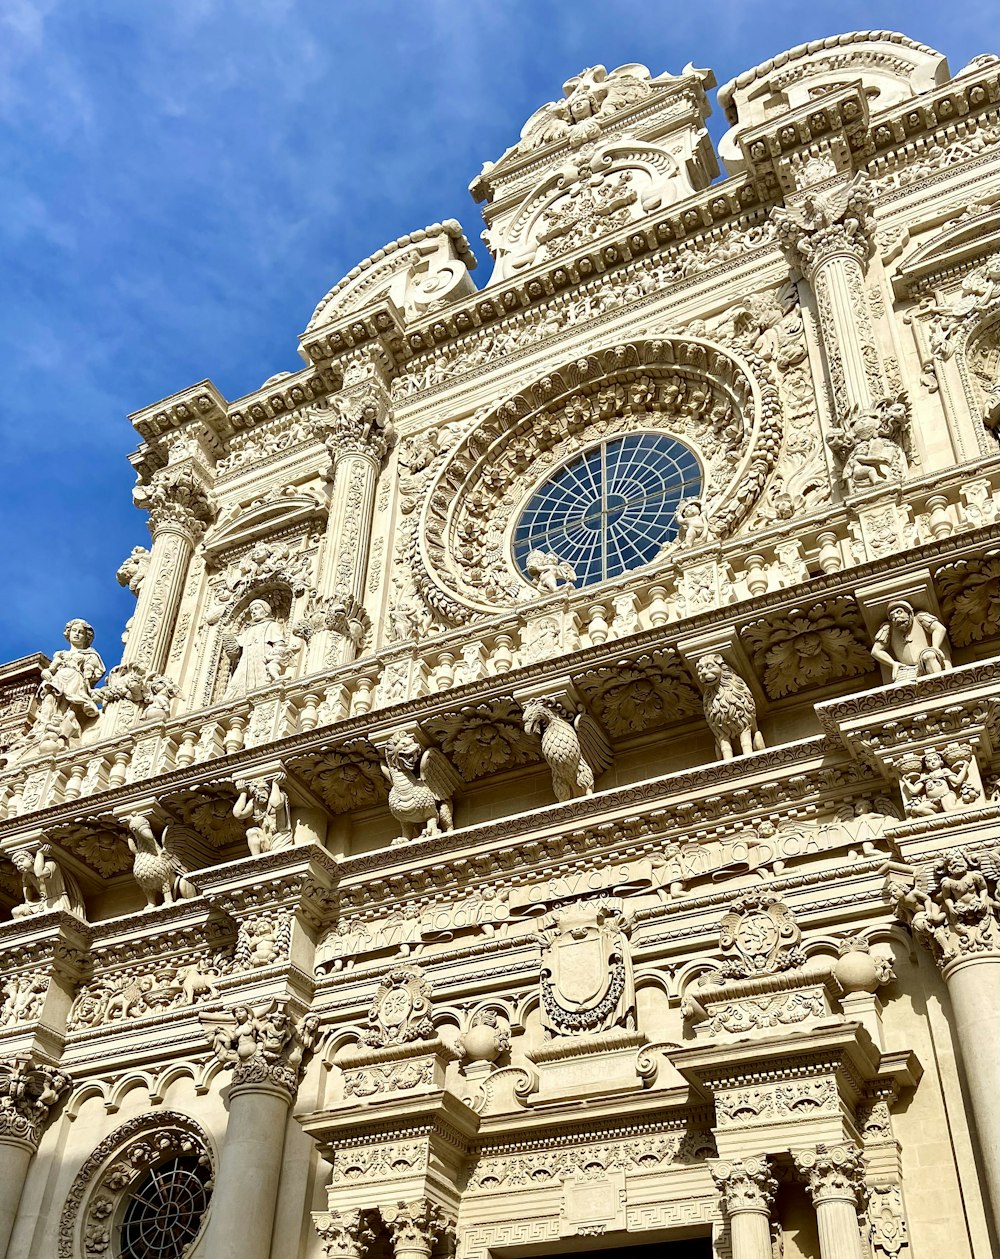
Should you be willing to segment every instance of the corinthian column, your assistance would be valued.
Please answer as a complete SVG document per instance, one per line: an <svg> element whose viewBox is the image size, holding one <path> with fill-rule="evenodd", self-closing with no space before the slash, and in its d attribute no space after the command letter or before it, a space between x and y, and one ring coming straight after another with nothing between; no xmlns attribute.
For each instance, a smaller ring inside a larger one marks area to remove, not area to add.
<svg viewBox="0 0 1000 1259"><path fill-rule="evenodd" d="M348 368L342 393L334 400L331 410L313 422L313 432L323 440L330 455L332 488L319 590L319 604L314 617L316 632L310 645L310 672L354 659L362 647L367 627L363 607L377 482L394 437L386 378L374 355Z"/></svg>
<svg viewBox="0 0 1000 1259"><path fill-rule="evenodd" d="M233 1068L233 1080L229 1093L229 1119L220 1158L204 1250L213 1259L268 1259L271 1253L273 1225L280 1178L288 1112L296 1094L303 1057L315 1040L315 1019L305 1018L297 1030L287 1014L273 1009L273 1004L256 1011L241 1005L227 1019L209 1015L202 1020L211 1030L213 1048L225 1065Z"/></svg>
<svg viewBox="0 0 1000 1259"><path fill-rule="evenodd" d="M19 1059L0 1063L0 1259L6 1256L28 1170L55 1105L71 1084L70 1076L48 1065L32 1065L29 1060Z"/></svg>
<svg viewBox="0 0 1000 1259"><path fill-rule="evenodd" d="M793 1157L798 1172L805 1177L816 1212L821 1259L865 1259L857 1208L864 1194L864 1166L859 1149L852 1144L830 1147L820 1144L813 1149L795 1153Z"/></svg>
<svg viewBox="0 0 1000 1259"><path fill-rule="evenodd" d="M716 1162L711 1168L713 1178L722 1195L730 1227L732 1259L771 1259L772 1251L770 1224L770 1213L778 1182L771 1174L766 1157L751 1157L746 1159Z"/></svg>
<svg viewBox="0 0 1000 1259"><path fill-rule="evenodd" d="M393 1259L429 1259L437 1240L449 1230L449 1223L440 1208L426 1199L421 1199L413 1201L400 1202L393 1207L381 1207L380 1212L389 1232L393 1248Z"/></svg>
<svg viewBox="0 0 1000 1259"><path fill-rule="evenodd" d="M874 221L872 215L872 197L866 176L859 174L845 187L819 194L806 190L798 201L772 211L778 239L791 265L803 275L815 292L826 358L838 416L854 405L867 411L886 394L885 383L863 278L874 249Z"/></svg>
<svg viewBox="0 0 1000 1259"><path fill-rule="evenodd" d="M146 675L161 673L165 667L182 594L194 548L212 517L213 507L206 486L190 467L177 467L156 474L150 486L137 488L134 495L137 505L148 507L152 544L148 569L141 585L136 610L121 663L138 665Z"/></svg>
<svg viewBox="0 0 1000 1259"><path fill-rule="evenodd" d="M328 1211L313 1213L314 1226L320 1238L324 1255L329 1259L365 1259L368 1247L374 1235L359 1211L350 1212Z"/></svg>
<svg viewBox="0 0 1000 1259"><path fill-rule="evenodd" d="M953 848L935 865L929 890L925 892L918 886L890 885L901 916L910 923L913 933L932 953L945 981L951 1001L954 1043L963 1065L968 1102L972 1113L995 1229L1000 1234L1000 1020L1000 897L993 868L988 879L976 858L959 848Z"/></svg>

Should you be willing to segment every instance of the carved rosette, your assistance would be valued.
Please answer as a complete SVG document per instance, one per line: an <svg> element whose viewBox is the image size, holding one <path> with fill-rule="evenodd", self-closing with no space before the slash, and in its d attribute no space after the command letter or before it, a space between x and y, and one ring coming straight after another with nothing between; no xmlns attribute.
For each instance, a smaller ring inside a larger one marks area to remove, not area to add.
<svg viewBox="0 0 1000 1259"><path fill-rule="evenodd" d="M400 1202L393 1207L381 1207L380 1212L389 1232L393 1247L395 1259L427 1259L440 1240L453 1231L453 1225L438 1205L424 1199Z"/></svg>
<svg viewBox="0 0 1000 1259"><path fill-rule="evenodd" d="M796 1170L804 1178L813 1201L817 1207L828 1201L850 1201L855 1207L864 1205L867 1193L864 1180L864 1161L860 1150L851 1143L831 1147L819 1143L815 1148L793 1153Z"/></svg>
<svg viewBox="0 0 1000 1259"><path fill-rule="evenodd" d="M359 1212L328 1211L313 1213L313 1223L322 1244L323 1254L330 1259L361 1259L374 1239L374 1233Z"/></svg>
<svg viewBox="0 0 1000 1259"><path fill-rule="evenodd" d="M0 1139L27 1144L32 1150L36 1150L56 1105L72 1084L71 1076L56 1068L43 1064L34 1065L27 1059L13 1059L0 1063Z"/></svg>
<svg viewBox="0 0 1000 1259"><path fill-rule="evenodd" d="M757 1212L768 1216L778 1187L777 1181L771 1173L767 1159L759 1156L750 1158L716 1162L710 1165L711 1175L723 1197L727 1213L731 1215L741 1212Z"/></svg>
<svg viewBox="0 0 1000 1259"><path fill-rule="evenodd" d="M812 283L821 266L835 257L851 257L865 270L875 250L874 198L867 177L860 173L845 187L822 193L807 192L792 206L775 208L771 216L776 228L777 238L790 263Z"/></svg>

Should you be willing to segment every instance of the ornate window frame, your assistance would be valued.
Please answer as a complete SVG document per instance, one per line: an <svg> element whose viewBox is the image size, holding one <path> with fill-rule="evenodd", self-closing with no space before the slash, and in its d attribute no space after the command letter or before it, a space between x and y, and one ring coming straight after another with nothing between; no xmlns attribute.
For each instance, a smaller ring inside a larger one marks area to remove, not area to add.
<svg viewBox="0 0 1000 1259"><path fill-rule="evenodd" d="M112 1235L114 1222L121 1213L130 1191L154 1164L185 1154L199 1153L208 1158L213 1177L217 1166L217 1156L206 1130L191 1117L175 1110L145 1113L121 1125L98 1145L84 1163L74 1180L60 1215L57 1248L58 1259L109 1259L114 1253Z"/></svg>
<svg viewBox="0 0 1000 1259"><path fill-rule="evenodd" d="M493 407L476 427L465 434L430 485L409 557L418 590L429 606L450 624L460 625L516 603L526 584L515 568L507 536L512 516L557 464L601 439L637 428L672 435L691 449L702 466L705 503L720 540L732 535L748 516L764 490L777 462L784 428L778 391L769 365L752 350L739 355L706 339L668 335L621 344L579 357ZM680 380L687 391L703 391L710 402L728 405L737 436L727 441L714 431L706 415L692 417L669 401L670 388ZM639 399L652 387L657 397L647 405Z"/></svg>

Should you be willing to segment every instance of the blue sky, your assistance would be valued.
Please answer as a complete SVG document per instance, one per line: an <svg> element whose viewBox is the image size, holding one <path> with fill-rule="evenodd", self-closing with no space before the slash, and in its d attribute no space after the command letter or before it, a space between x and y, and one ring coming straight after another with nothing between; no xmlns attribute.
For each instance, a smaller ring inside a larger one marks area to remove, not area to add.
<svg viewBox="0 0 1000 1259"><path fill-rule="evenodd" d="M406 231L455 216L477 246L481 222L466 188L485 160L499 157L537 106L558 96L563 80L587 65L644 62L656 73L679 70L688 62L713 68L719 81L808 39L854 29L897 29L947 54L953 71L995 43L995 14L985 3L748 1L705 4L641 0L227 0L0 0L0 475L1 661L62 645L61 628L71 616L84 616L97 627L97 646L110 666L119 658L119 636L134 599L116 585L114 571L133 545L148 541L142 516L130 504L133 476L125 456L137 443L125 415L208 376L233 399L276 372L300 366L295 341L320 297L359 260ZM726 128L716 112L714 138Z"/></svg>

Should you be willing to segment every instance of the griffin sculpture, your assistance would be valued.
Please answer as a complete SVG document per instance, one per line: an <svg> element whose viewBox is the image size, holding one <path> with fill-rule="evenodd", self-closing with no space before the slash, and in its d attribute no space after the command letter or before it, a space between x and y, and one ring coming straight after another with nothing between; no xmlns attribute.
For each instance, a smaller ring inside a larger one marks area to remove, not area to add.
<svg viewBox="0 0 1000 1259"><path fill-rule="evenodd" d="M424 749L413 735L405 732L390 739L385 748L386 765L381 769L389 785L389 810L402 829L394 843L404 843L416 838L427 838L453 829L452 799L463 782L457 772L443 753L433 747Z"/></svg>
<svg viewBox="0 0 1000 1259"><path fill-rule="evenodd" d="M173 831L184 832L185 828L164 827L162 838L157 838L149 819L141 814L132 814L123 819L128 830L127 843L133 855L133 876L145 895L147 909L155 908L160 902L166 905L173 904L175 900L193 897L199 893L187 877L187 867L175 850Z"/></svg>

